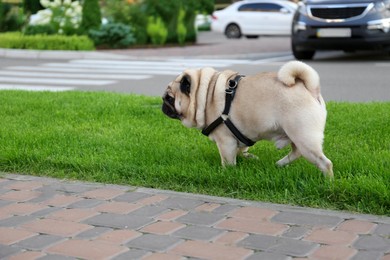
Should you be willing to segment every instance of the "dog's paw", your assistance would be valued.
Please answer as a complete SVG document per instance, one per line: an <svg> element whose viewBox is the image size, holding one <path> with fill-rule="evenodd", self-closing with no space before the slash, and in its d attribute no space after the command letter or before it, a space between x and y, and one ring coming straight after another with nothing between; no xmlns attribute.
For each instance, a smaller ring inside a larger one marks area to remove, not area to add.
<svg viewBox="0 0 390 260"><path fill-rule="evenodd" d="M254 159L258 160L259 158L259 157L246 151L244 151L243 153L242 151L242 156L245 158L252 159Z"/></svg>

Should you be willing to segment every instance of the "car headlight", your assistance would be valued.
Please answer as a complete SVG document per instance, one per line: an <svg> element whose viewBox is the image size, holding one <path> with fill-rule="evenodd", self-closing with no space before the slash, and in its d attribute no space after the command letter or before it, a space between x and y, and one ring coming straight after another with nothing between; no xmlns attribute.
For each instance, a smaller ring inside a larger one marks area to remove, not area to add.
<svg viewBox="0 0 390 260"><path fill-rule="evenodd" d="M377 11L382 12L386 11L390 11L390 0L382 0L384 1L379 1L375 3L375 6L374 6Z"/></svg>

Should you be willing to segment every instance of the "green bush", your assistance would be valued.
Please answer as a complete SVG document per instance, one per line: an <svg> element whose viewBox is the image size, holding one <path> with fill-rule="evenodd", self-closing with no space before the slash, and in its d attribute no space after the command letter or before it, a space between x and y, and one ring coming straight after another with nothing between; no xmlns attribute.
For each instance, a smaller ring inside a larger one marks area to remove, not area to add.
<svg viewBox="0 0 390 260"><path fill-rule="evenodd" d="M135 43L136 41L133 34L131 27L121 23L109 23L101 26L99 30L89 30L89 36L94 42L96 46L102 47L121 48L127 47Z"/></svg>
<svg viewBox="0 0 390 260"><path fill-rule="evenodd" d="M170 0L147 0L139 1L134 4L129 5L124 1L116 1L112 0L106 1L106 5L104 9L104 15L114 22L120 22L131 25L133 29L138 44L144 44L153 39L148 39L148 35L144 28L147 28L149 20L146 18L151 16L156 17L161 17L162 21L166 26L168 33L166 42L173 43L178 43L185 31L185 42L192 42L196 41L196 30L194 25L195 19L197 13L211 13L214 9L214 0L178 0L174 1ZM179 23L179 18L180 10L184 11L185 15ZM179 31L182 36L179 36Z"/></svg>
<svg viewBox="0 0 390 260"><path fill-rule="evenodd" d="M178 17L177 29L177 33L178 39L179 44L183 45L185 42L186 35L187 33L187 29L185 25L184 26L185 11L182 9L180 9Z"/></svg>
<svg viewBox="0 0 390 260"><path fill-rule="evenodd" d="M110 21L114 23L121 23L129 25L132 27L135 39L137 44L144 44L148 43L148 37L147 33L145 29L148 22L148 18L146 14L145 9L142 5L138 4L129 4L124 1L113 0L109 1L106 1L104 8L102 9L104 17L105 17Z"/></svg>
<svg viewBox="0 0 390 260"><path fill-rule="evenodd" d="M168 31L164 23L160 17L154 18L156 17L151 16L148 18L147 33L151 39L151 40L154 45L161 45L165 44L168 35Z"/></svg>
<svg viewBox="0 0 390 260"><path fill-rule="evenodd" d="M46 24L44 25L30 25L26 26L23 32L26 35L32 35L41 34L52 35L57 33L54 27L50 24Z"/></svg>
<svg viewBox="0 0 390 260"><path fill-rule="evenodd" d="M178 41L177 28L178 20L178 16L180 9L184 10L186 15L183 20L183 23L187 30L185 42L196 42L196 30L194 25L196 16L197 13L202 12L211 13L214 9L214 0L178 0L174 1L168 0L143 0L141 4L145 7L145 12L150 16L160 16L165 24L167 25L168 31L167 42L175 43Z"/></svg>
<svg viewBox="0 0 390 260"><path fill-rule="evenodd" d="M82 11L82 15L81 30L88 32L88 30L93 29L97 29L100 27L101 23L101 13L99 4L98 0L84 0Z"/></svg>
<svg viewBox="0 0 390 260"><path fill-rule="evenodd" d="M24 35L18 32L14 32L10 33L6 33L0 34L0 48L19 49L25 49L48 50L94 50L94 43L86 36L74 36L52 35Z"/></svg>

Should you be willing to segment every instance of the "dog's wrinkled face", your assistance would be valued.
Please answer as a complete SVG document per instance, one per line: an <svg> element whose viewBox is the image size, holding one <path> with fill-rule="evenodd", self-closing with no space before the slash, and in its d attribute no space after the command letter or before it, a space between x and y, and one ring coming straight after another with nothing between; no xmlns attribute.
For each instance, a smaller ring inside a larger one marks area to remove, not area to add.
<svg viewBox="0 0 390 260"><path fill-rule="evenodd" d="M182 74L169 84L163 96L163 102L162 109L163 113L170 117L174 119L185 120L188 107L190 103L191 81L190 76L186 74Z"/></svg>

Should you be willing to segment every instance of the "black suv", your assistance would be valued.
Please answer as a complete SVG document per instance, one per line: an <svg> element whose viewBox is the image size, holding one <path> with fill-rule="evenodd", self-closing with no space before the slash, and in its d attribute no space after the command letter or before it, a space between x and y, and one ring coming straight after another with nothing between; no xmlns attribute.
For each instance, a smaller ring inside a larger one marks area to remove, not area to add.
<svg viewBox="0 0 390 260"><path fill-rule="evenodd" d="M390 52L390 0L329 0L308 0L301 2L293 20L292 33L292 49L294 56L298 59L312 59L316 50L343 50L347 52L358 50L373 49L383 49Z"/></svg>

